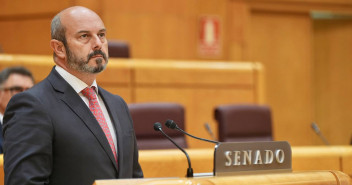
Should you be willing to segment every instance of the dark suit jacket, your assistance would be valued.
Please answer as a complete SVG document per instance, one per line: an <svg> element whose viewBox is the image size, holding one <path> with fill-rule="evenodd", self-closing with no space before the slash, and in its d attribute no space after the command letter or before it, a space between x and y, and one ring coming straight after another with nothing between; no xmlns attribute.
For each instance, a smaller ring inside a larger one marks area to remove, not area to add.
<svg viewBox="0 0 352 185"><path fill-rule="evenodd" d="M99 92L106 106L112 121L116 129L118 160L117 166L114 157L104 133L90 110L69 84L53 69L47 78L32 88L22 93L15 95L10 101L5 112L4 121L4 159L5 185L32 185L36 184L65 185L92 185L95 179L135 178L144 177L138 161L138 152L135 135L131 118L127 105L121 97L112 94L99 87Z"/></svg>
<svg viewBox="0 0 352 185"><path fill-rule="evenodd" d="M3 136L2 131L2 125L0 120L0 154L4 153L3 152L3 137L2 134Z"/></svg>

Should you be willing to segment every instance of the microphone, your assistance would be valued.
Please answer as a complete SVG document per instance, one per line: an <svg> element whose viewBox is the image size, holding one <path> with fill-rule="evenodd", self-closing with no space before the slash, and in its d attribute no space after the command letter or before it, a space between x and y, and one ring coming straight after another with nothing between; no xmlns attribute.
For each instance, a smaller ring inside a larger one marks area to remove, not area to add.
<svg viewBox="0 0 352 185"><path fill-rule="evenodd" d="M167 134L163 132L162 128L161 123L157 122L155 123L154 124L154 129L155 131L159 131L167 138L178 148L185 154L188 162L188 166L189 166L187 170L187 175L185 176L189 177L193 177L193 170L191 166L191 162L189 157L186 151L183 149L170 138Z"/></svg>
<svg viewBox="0 0 352 185"><path fill-rule="evenodd" d="M165 123L166 126L171 129L176 129L189 136L196 139L204 141L213 143L217 144L220 142L216 141L210 140L202 138L197 137L190 134L184 131L178 127L176 123L172 120L167 120Z"/></svg>
<svg viewBox="0 0 352 185"><path fill-rule="evenodd" d="M204 125L208 133L209 133L213 140L215 140L215 137L209 124L210 123L205 123Z"/></svg>
<svg viewBox="0 0 352 185"><path fill-rule="evenodd" d="M320 131L319 127L318 126L315 122L312 122L311 126L314 131L322 140L325 144L326 145L330 145L326 138L324 137Z"/></svg>

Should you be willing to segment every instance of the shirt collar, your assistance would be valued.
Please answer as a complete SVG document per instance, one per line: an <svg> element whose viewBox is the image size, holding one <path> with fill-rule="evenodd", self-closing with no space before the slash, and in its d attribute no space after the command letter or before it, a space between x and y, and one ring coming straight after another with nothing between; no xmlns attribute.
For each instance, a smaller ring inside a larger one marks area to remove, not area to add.
<svg viewBox="0 0 352 185"><path fill-rule="evenodd" d="M3 123L3 116L4 116L1 112L0 114L0 122L1 124L0 127Z"/></svg>
<svg viewBox="0 0 352 185"><path fill-rule="evenodd" d="M75 76L71 74L61 67L56 65L55 68L55 69L72 87L76 92L77 93L79 93L88 86L87 84ZM98 94L98 90L96 81L95 79L90 87L94 87L92 86L96 87L94 88L97 94Z"/></svg>

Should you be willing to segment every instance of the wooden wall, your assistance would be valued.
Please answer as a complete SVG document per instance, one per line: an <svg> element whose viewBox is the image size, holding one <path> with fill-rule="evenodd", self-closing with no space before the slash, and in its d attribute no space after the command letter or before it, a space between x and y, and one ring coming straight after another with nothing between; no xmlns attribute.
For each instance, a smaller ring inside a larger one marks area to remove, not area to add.
<svg viewBox="0 0 352 185"><path fill-rule="evenodd" d="M316 121L322 125L322 131L331 142L338 143L349 143L352 139L352 115L349 110L352 110L352 87L350 81L352 74L352 45L352 17L345 18L332 19L319 19L314 21L313 27L315 37L314 38L314 45L313 45L315 52L314 60L315 70L314 80L316 97L314 99L316 106Z"/></svg>
<svg viewBox="0 0 352 185"><path fill-rule="evenodd" d="M227 62L219 61L215 62L162 60L157 61L141 59L110 59L107 69L97 77L98 84L105 89L124 98L127 103L154 102L171 102L181 104L185 110L185 127L186 131L202 138L212 139L210 135L206 130L204 124L208 123L212 129L215 135L217 135L217 127L214 115L215 107L222 104L236 103L247 104L262 104L264 102L264 75L262 74L263 68L259 63L249 62ZM50 55L4 55L0 54L0 70L6 67L17 65L22 65L32 71L36 81L40 81L44 79L53 68L54 64ZM214 147L214 144L201 141L186 137L189 148L199 148ZM145 129L149 129L153 133L153 123L146 123ZM163 123L167 120L157 120Z"/></svg>
<svg viewBox="0 0 352 185"><path fill-rule="evenodd" d="M352 89L352 84L343 81L350 78L352 56L351 27L352 2L348 0L179 0L170 1L156 0L87 0L56 1L34 0L29 1L21 0L14 1L8 0L1 0L0 13L0 44L5 52L15 54L52 54L49 45L50 36L49 31L51 18L63 8L74 5L84 5L94 10L101 16L107 27L109 40L126 40L131 44L132 58L165 59L192 60L253 61L261 62L266 69L266 103L273 108L275 140L287 140L293 145L320 145L324 143L311 131L310 123L315 120L331 144L349 144L352 133L352 118L349 113L352 103L351 93ZM220 44L221 54L214 56L203 56L198 52L199 42L199 18L204 15L217 16L220 23ZM329 12L336 16L332 16L317 20L312 16L315 12Z"/></svg>
<svg viewBox="0 0 352 185"><path fill-rule="evenodd" d="M245 43L247 47L243 47L246 53L244 60L254 60L259 61L266 67L267 91L267 102L274 108L274 121L278 127L274 128L276 139L288 140L294 145L324 144L312 130L310 125L314 120L320 127L322 132L332 144L349 144L352 132L352 120L347 111L351 106L352 102L349 93L352 85L341 82L349 76L348 72L352 70L350 62L352 58L350 51L352 46L350 37L352 22L347 20L351 18L352 3L348 1L332 1L328 0L314 1L294 1L290 0L278 1L255 0L240 4L245 11L241 14L246 17L247 23L243 27L249 36ZM343 18L344 22L332 17L327 17L328 21L315 20L317 12L329 12Z"/></svg>

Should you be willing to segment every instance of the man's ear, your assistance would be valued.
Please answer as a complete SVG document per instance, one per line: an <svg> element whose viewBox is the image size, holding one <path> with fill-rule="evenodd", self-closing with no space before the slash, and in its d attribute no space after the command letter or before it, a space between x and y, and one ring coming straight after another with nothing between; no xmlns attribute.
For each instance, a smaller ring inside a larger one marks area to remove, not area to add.
<svg viewBox="0 0 352 185"><path fill-rule="evenodd" d="M50 41L50 45L54 52L57 56L58 57L64 59L62 58L66 58L66 49L62 42L55 39L53 39Z"/></svg>

